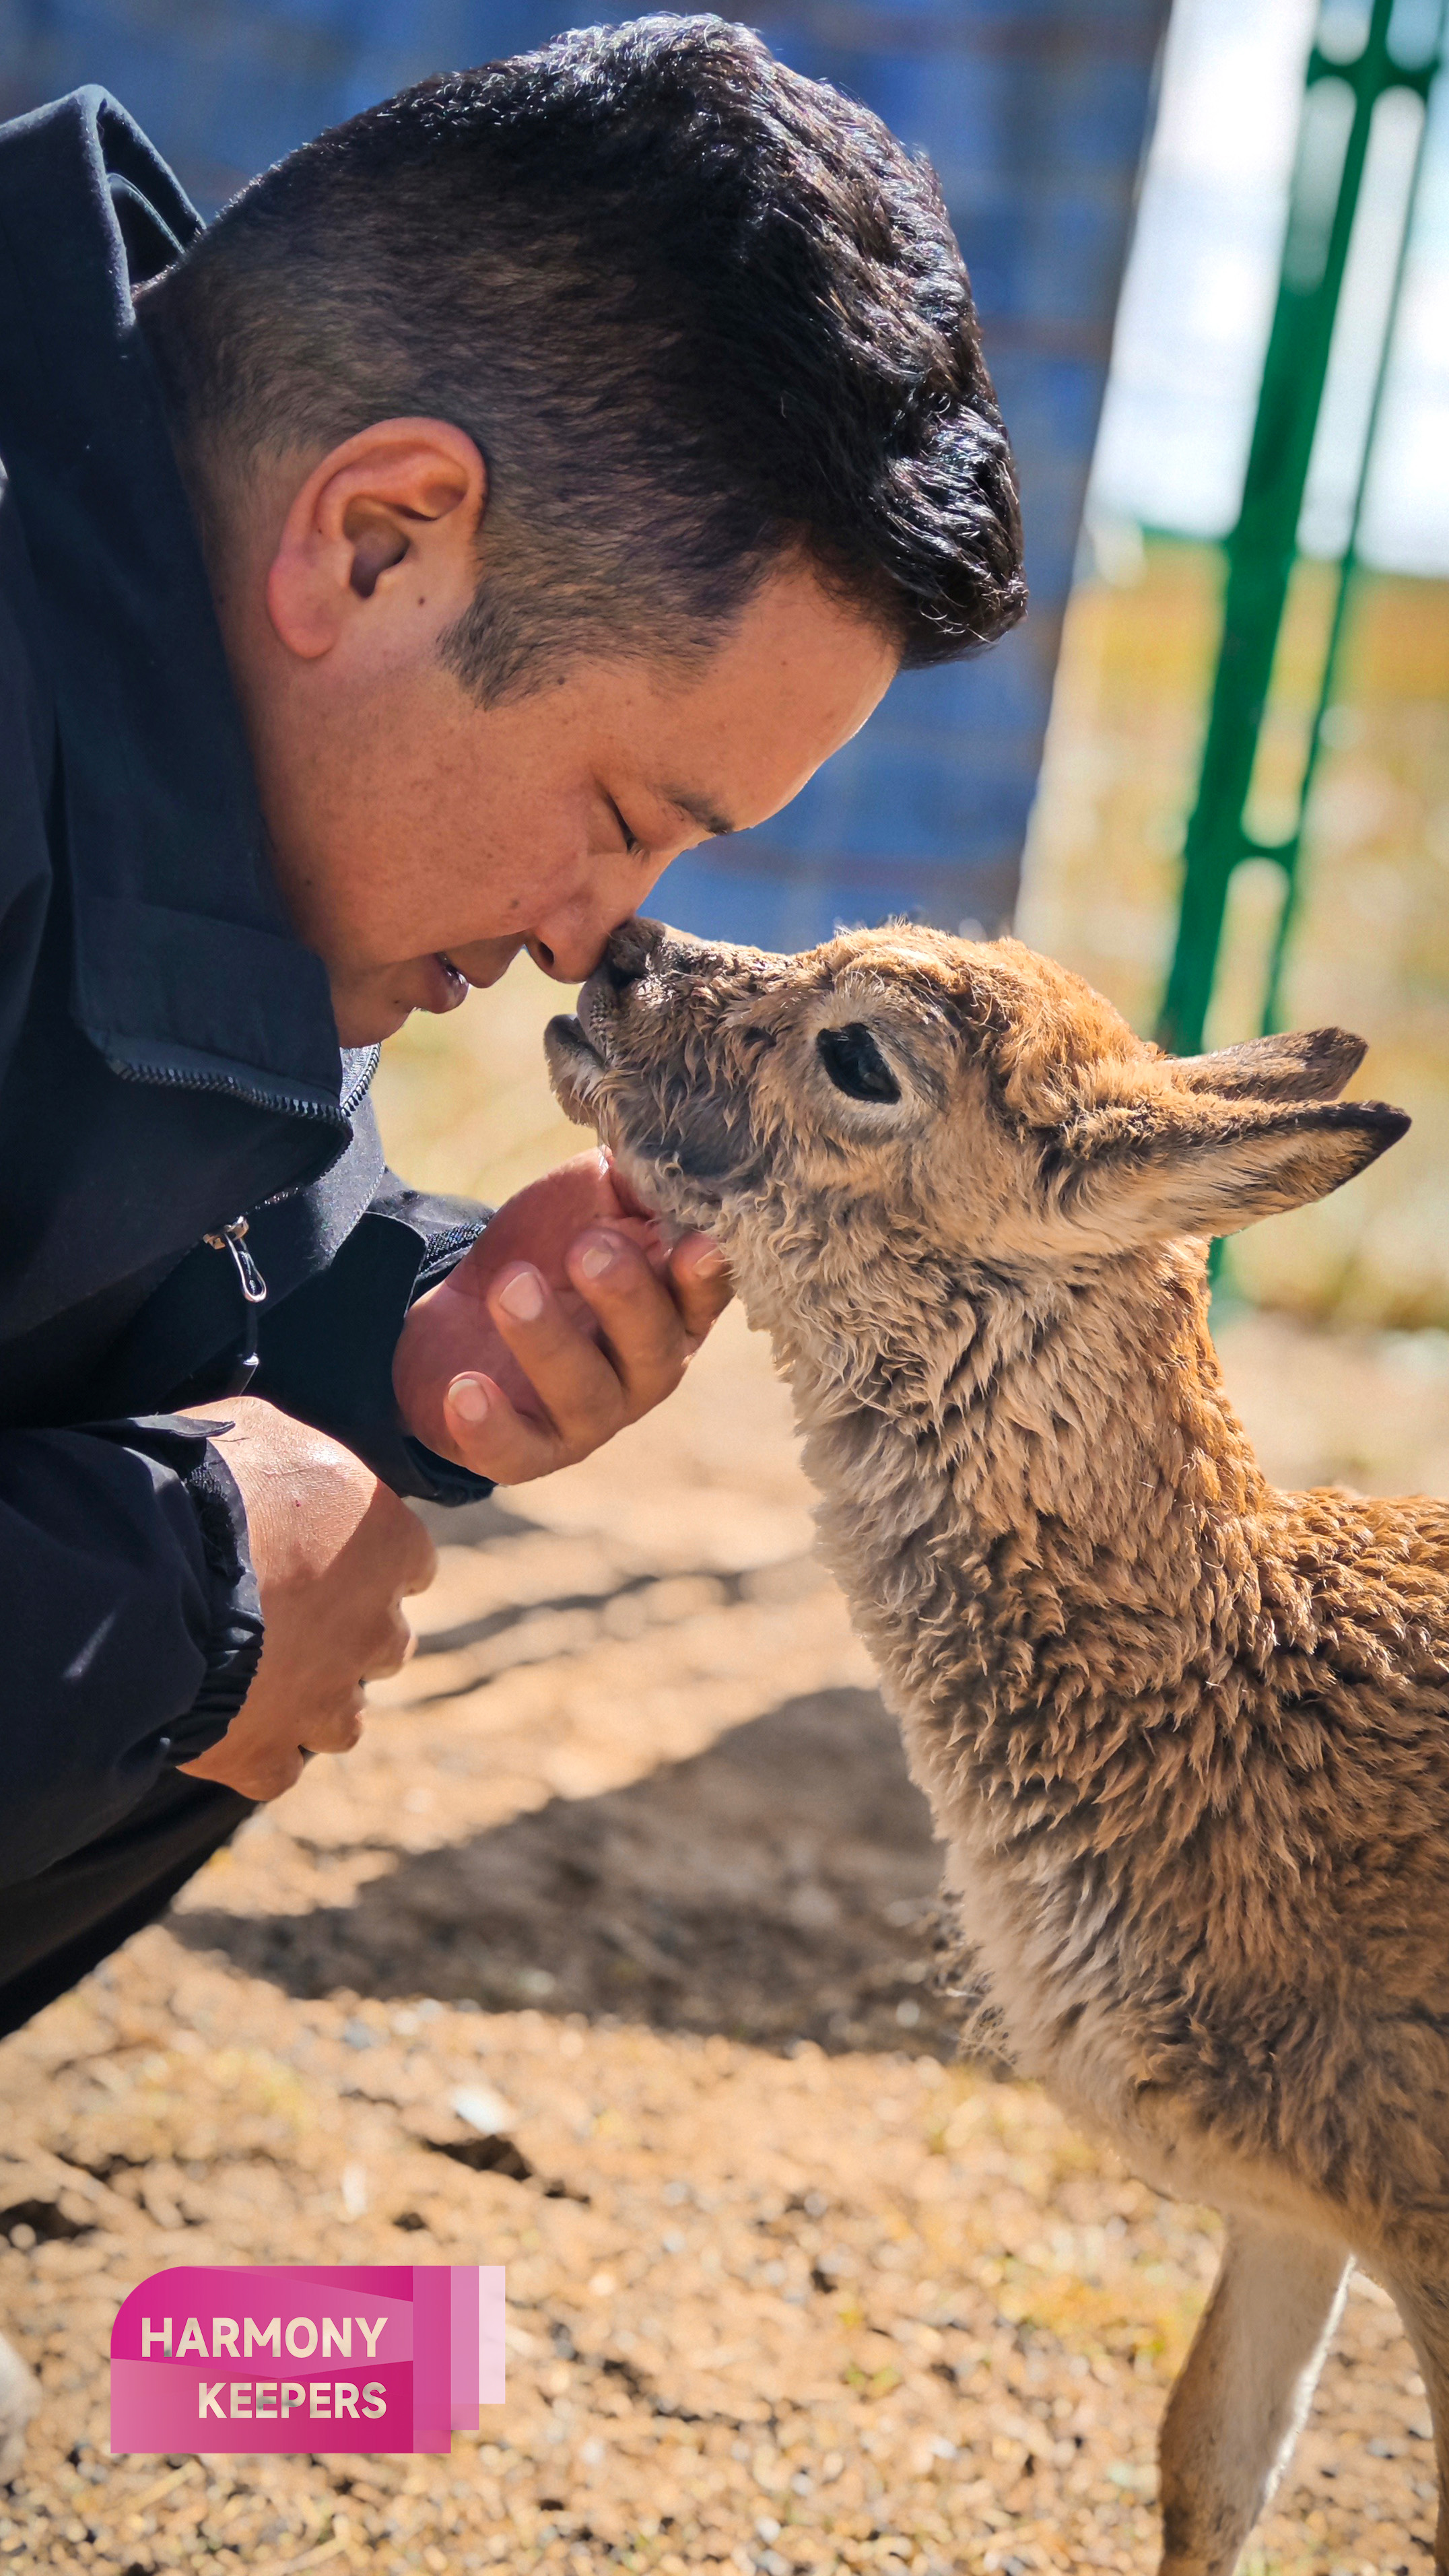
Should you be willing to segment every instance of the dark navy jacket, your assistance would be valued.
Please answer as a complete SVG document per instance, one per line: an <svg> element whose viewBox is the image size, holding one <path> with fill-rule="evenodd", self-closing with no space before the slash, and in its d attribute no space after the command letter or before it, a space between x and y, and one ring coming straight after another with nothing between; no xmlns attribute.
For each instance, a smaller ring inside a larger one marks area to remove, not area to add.
<svg viewBox="0 0 1449 2576"><path fill-rule="evenodd" d="M130 295L199 229L196 213L135 126L101 91L86 90L0 129L0 1603L0 1882L27 1877L115 1822L163 1769L214 1742L246 1693L262 1633L238 1493L216 1451L173 1408L212 1401L251 1388L344 1440L400 1491L457 1501L487 1490L400 1435L392 1410L391 1355L411 1298L455 1260L485 1219L470 1203L419 1199L386 1173L366 1093L377 1051L340 1054L323 967L290 933L268 870L256 792L195 534ZM244 1302L242 1249L267 1285L264 1304ZM223 1229L245 1215L249 1229L235 1253Z"/></svg>

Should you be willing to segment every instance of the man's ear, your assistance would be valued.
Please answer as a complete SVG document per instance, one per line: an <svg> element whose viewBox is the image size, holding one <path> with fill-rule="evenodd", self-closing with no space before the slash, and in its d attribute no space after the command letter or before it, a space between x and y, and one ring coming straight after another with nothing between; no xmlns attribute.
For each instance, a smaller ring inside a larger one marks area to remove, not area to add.
<svg viewBox="0 0 1449 2576"><path fill-rule="evenodd" d="M1362 1062L1368 1042L1350 1033L1331 1028L1275 1034L1207 1054L1174 1060L1172 1071L1192 1089L1230 1100L1289 1101L1328 1101L1336 1098Z"/></svg>
<svg viewBox="0 0 1449 2576"><path fill-rule="evenodd" d="M1322 1198L1356 1175L1405 1133L1411 1121L1401 1110L1369 1101L1278 1106L1267 1102L1230 1103L1213 1097L1175 1099L1169 1094L1095 1110L1063 1130L1050 1156L1048 1177L1059 1220L1066 1220L1071 1239L1109 1252L1182 1236L1217 1236L1235 1233L1258 1220Z"/></svg>
<svg viewBox="0 0 1449 2576"><path fill-rule="evenodd" d="M340 444L314 467L292 497L267 577L266 604L272 627L286 650L304 660L319 660L368 617L368 632L381 638L382 625L410 630L425 641L463 613L477 584L477 535L486 500L486 470L477 445L452 423L422 417L380 421ZM389 633L394 651L405 635Z"/></svg>

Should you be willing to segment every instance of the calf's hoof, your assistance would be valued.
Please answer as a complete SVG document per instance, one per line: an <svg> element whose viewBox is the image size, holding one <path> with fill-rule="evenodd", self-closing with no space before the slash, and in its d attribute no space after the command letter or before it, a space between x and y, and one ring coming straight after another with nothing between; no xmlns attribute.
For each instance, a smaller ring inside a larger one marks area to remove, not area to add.
<svg viewBox="0 0 1449 2576"><path fill-rule="evenodd" d="M0 2485L6 2484L18 2473L23 2461L27 2428L40 2403L40 2388L33 2375L10 2344L0 2335Z"/></svg>

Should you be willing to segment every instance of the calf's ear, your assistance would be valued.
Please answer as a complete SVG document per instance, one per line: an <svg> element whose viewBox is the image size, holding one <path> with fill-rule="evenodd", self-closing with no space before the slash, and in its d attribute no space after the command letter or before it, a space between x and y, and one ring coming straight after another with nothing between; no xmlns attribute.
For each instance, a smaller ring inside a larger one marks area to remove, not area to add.
<svg viewBox="0 0 1449 2576"><path fill-rule="evenodd" d="M1368 1042L1351 1033L1331 1027L1305 1031L1274 1034L1214 1052L1176 1060L1172 1069L1194 1092L1205 1092L1227 1100L1252 1099L1263 1101L1328 1101L1336 1098L1363 1060Z"/></svg>
<svg viewBox="0 0 1449 2576"><path fill-rule="evenodd" d="M1356 1175L1405 1133L1411 1121L1403 1111L1372 1101L1283 1105L1253 1101L1231 1102L1211 1096L1147 1099L1094 1110L1061 1132L1047 1158L1044 1173L1057 1213L1077 1240L1110 1251L1177 1237L1231 1235L1262 1218L1321 1199Z"/></svg>

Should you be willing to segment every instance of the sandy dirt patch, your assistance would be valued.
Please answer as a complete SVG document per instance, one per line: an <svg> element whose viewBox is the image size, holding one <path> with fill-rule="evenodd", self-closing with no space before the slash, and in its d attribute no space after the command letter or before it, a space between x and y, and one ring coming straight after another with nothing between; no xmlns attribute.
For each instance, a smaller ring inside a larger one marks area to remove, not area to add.
<svg viewBox="0 0 1449 2576"><path fill-rule="evenodd" d="M953 2063L950 2017L928 1984L936 1852L840 1599L810 1558L809 1501L764 1352L731 1317L674 1405L581 1470L437 1525L445 1553L416 1662L382 1690L361 1751L324 1762L198 1877L178 1911L0 2049L0 2315L46 2386L27 2469L0 2501L0 2563L143 2576L169 2569L650 2569L999 2571L1153 2566L1154 2428L1214 2269L1216 2221L1159 2199L1078 2138L1037 2093ZM429 2259L509 2265L510 2397L450 2458L110 2459L104 2356L111 2315L137 2279L175 2262ZM1357 2284L1292 2478L1256 2542L1255 2568L1316 2576L1428 2569L1433 2469L1423 2391L1391 2308ZM1230 1369L1271 1464L1395 1487L1449 1482L1449 1384L1434 1341L1321 1343L1251 1316L1225 1329Z"/></svg>

